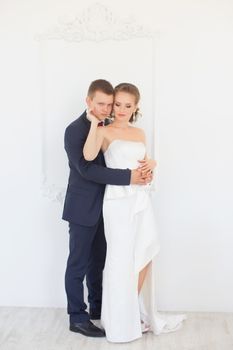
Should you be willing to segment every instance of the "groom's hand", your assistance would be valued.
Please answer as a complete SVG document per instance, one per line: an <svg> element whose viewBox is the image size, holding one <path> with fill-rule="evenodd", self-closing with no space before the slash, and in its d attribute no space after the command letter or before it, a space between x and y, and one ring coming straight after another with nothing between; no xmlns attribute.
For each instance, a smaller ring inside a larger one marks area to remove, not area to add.
<svg viewBox="0 0 233 350"><path fill-rule="evenodd" d="M131 179L130 184L146 185L147 184L151 182L153 178L153 174L150 172L145 175L143 175L138 169L134 169L132 170L131 171Z"/></svg>

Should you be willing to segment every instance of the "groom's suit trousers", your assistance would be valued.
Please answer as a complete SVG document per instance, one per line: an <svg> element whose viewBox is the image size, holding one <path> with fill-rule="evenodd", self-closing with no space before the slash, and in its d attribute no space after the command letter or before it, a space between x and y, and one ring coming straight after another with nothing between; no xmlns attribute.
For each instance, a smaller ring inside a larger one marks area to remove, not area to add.
<svg viewBox="0 0 233 350"><path fill-rule="evenodd" d="M89 227L71 223L69 223L69 254L65 276L65 286L68 299L68 313L70 316L70 322L82 322L89 319L89 315L86 310L87 306L84 301L83 281L85 276L88 289L88 300L91 312L99 315L101 311L102 289L102 274L104 266L106 254L106 242L104 234L103 219L102 214L96 225Z"/></svg>

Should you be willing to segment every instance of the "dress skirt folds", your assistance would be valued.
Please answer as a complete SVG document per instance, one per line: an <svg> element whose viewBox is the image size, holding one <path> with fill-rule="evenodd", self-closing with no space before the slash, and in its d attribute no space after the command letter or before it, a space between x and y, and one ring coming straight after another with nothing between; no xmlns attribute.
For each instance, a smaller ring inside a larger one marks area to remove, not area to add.
<svg viewBox="0 0 233 350"><path fill-rule="evenodd" d="M155 274L155 260L160 248L150 193L150 186L140 186L136 185L124 186L107 185L105 193L103 208L106 242L107 240L107 252L103 278L103 288L101 321L106 333L107 340L111 342L128 342L140 338L142 334L141 321L148 325L150 331L157 335L163 333L174 331L180 328L186 315L169 315L158 313L156 307ZM137 168L137 161L144 158L146 148L142 142L119 140L114 140L104 154L107 166L113 168ZM138 296L138 282L139 272L149 263L147 273L140 293Z"/></svg>

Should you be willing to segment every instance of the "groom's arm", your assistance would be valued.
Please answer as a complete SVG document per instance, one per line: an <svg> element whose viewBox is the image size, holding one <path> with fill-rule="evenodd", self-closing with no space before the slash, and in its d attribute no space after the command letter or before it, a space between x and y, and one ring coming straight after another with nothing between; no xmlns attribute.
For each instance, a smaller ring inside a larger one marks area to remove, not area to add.
<svg viewBox="0 0 233 350"><path fill-rule="evenodd" d="M98 183L102 184L121 185L125 186L130 184L131 178L131 169L114 169L103 166L96 164L92 161L86 161L83 156L83 149L86 139L75 133L73 131L69 126L65 132L65 147L71 167L73 166L85 179Z"/></svg>

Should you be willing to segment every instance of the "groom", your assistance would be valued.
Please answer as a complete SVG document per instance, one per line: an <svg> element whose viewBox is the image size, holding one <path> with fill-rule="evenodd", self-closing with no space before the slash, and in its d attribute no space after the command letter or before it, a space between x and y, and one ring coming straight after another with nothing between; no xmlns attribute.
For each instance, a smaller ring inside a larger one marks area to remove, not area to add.
<svg viewBox="0 0 233 350"><path fill-rule="evenodd" d="M95 320L100 319L102 294L102 274L105 262L106 250L106 245L102 212L103 197L106 184L121 185L139 184L143 185L151 181L151 177L143 178L140 172L136 169L132 170L128 169L111 169L106 167L103 154L101 151L94 161L89 162L84 159L83 154L83 149L89 130L91 124L85 111L82 115L68 126L65 131L65 149L67 153L69 163L70 171L63 213L63 219L69 222L69 253L65 276L65 285L68 303L68 312L70 319L70 330L87 336L96 337L101 337L105 336L105 332L101 329L95 326L90 320ZM92 82L88 90L88 94L86 100L88 107L97 118L102 122L110 114L113 106L114 92L112 85L106 80L99 79ZM84 301L83 290L83 283L85 275L88 292L89 314L86 310L87 306Z"/></svg>

